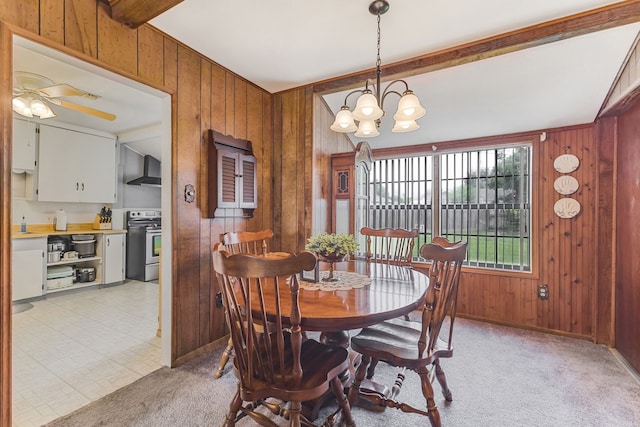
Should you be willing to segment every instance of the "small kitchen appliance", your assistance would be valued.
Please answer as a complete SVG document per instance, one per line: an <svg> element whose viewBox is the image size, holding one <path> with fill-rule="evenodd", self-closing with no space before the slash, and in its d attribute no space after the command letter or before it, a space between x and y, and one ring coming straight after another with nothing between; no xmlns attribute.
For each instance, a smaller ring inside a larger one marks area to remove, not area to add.
<svg viewBox="0 0 640 427"><path fill-rule="evenodd" d="M81 258L91 257L95 256L95 236L91 234L84 234L82 235L72 235L72 241L74 249L77 253L78 257Z"/></svg>
<svg viewBox="0 0 640 427"><path fill-rule="evenodd" d="M61 209L56 212L54 219L55 230L58 231L66 231L67 229L67 219L65 211Z"/></svg>
<svg viewBox="0 0 640 427"><path fill-rule="evenodd" d="M47 262L50 263L55 263L60 262L61 256L61 251L49 251L47 255Z"/></svg>
<svg viewBox="0 0 640 427"><path fill-rule="evenodd" d="M47 289L51 290L54 289L58 289L68 287L73 285L74 277L74 272L72 267L68 266L52 266L47 269Z"/></svg>
<svg viewBox="0 0 640 427"><path fill-rule="evenodd" d="M84 283L85 282L91 282L95 280L95 268L93 267L84 267L80 268L76 268L76 281Z"/></svg>

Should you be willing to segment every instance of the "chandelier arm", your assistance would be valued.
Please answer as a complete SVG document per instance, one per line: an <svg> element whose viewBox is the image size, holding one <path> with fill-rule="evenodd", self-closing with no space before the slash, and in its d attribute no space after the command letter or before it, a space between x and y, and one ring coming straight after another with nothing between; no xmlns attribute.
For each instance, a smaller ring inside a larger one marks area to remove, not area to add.
<svg viewBox="0 0 640 427"><path fill-rule="evenodd" d="M402 95L399 91L390 90L391 86L392 86L396 83L403 83L405 87L405 91L409 91L408 84L403 80L399 79L391 82L385 87L384 91L380 100L380 107L384 110L383 106L384 100L386 96L392 93L398 95L401 99Z"/></svg>
<svg viewBox="0 0 640 427"><path fill-rule="evenodd" d="M389 90L395 83L400 83L404 84L405 88L405 92L409 90L408 83L407 85L406 81L402 80L398 79L400 80L395 80L389 83L386 87L383 93L383 98L387 93L388 92L393 92Z"/></svg>
<svg viewBox="0 0 640 427"><path fill-rule="evenodd" d="M350 96L355 93L362 93L365 91L361 89L357 89L352 91L345 96L345 98L343 106L348 107L347 101Z"/></svg>
<svg viewBox="0 0 640 427"><path fill-rule="evenodd" d="M380 105L382 109L384 109L383 106L384 101L387 95L391 94L395 94L399 96L400 97L402 97L402 94L397 91L389 91L387 86L387 90L386 88L383 95L382 94L382 98L380 101Z"/></svg>

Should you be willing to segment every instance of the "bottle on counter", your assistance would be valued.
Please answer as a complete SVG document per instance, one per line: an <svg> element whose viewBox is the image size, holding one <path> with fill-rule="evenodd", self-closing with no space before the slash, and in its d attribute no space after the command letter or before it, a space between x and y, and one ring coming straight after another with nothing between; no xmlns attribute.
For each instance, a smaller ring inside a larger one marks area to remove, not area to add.
<svg viewBox="0 0 640 427"><path fill-rule="evenodd" d="M26 233L26 221L24 215L22 218L22 222L20 224L20 232L22 233Z"/></svg>

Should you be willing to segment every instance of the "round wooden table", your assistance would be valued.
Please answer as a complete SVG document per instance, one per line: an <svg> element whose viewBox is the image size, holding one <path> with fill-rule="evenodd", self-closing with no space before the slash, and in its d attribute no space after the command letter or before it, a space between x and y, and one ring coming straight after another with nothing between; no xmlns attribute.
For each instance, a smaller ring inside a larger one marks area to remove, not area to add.
<svg viewBox="0 0 640 427"><path fill-rule="evenodd" d="M344 290L316 290L304 289L304 283L299 292L299 303L302 316L300 325L304 331L322 331L321 340L327 343L344 346L348 346L348 330L358 329L407 314L417 309L424 299L429 280L427 276L410 268L383 264L361 260L353 260L334 264L338 274L342 271L350 272L367 277L371 282L363 286ZM328 264L320 261L320 270L328 269ZM322 282L317 283L322 287Z"/></svg>

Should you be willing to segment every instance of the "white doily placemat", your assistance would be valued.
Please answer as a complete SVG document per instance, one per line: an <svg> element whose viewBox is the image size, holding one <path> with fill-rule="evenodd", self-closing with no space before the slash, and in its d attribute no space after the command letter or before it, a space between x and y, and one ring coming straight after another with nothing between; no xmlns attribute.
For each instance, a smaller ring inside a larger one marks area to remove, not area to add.
<svg viewBox="0 0 640 427"><path fill-rule="evenodd" d="M370 277L352 272L334 271L334 277L340 280L333 282L322 281L322 278L328 277L329 273L328 271L322 271L320 274L320 282L312 282L300 280L300 289L328 291L339 290L346 290L365 287L371 283Z"/></svg>

